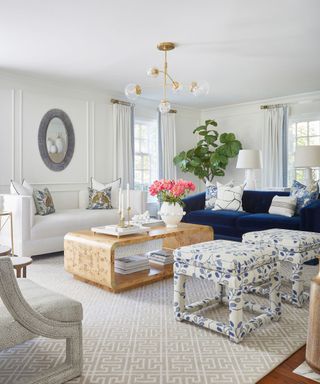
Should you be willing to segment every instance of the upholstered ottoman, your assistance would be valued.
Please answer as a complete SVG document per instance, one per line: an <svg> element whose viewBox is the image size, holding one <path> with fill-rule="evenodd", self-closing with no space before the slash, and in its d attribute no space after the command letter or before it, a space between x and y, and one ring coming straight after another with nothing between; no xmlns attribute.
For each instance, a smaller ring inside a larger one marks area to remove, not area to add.
<svg viewBox="0 0 320 384"><path fill-rule="evenodd" d="M282 299L300 307L302 306L309 296L307 292L304 292L304 285L303 274L304 262L316 258L320 253L320 233L292 230L276 229L267 230L247 233L243 235L243 244L254 244L263 248L266 245L272 246L277 250L280 264L287 262L291 264L291 272L289 280L291 281L292 285L291 293L282 292ZM251 289L251 291L258 293L265 293L268 291L261 288ZM286 279L282 275L282 280Z"/></svg>
<svg viewBox="0 0 320 384"><path fill-rule="evenodd" d="M234 342L238 343L248 334L257 329L270 320L279 320L281 313L280 283L276 253L273 247L264 247L223 240L217 240L179 248L174 251L174 308L176 320L181 321L188 321L195 324L226 335ZM188 277L210 280L219 288L214 296L186 306L185 299L186 279ZM271 282L271 288L269 292L270 298L270 307L260 305L243 300L244 288L254 282ZM195 313L206 307L219 303L229 305L229 323L224 323L209 319L201 315ZM243 322L243 310L258 312L258 316L252 318L247 322Z"/></svg>

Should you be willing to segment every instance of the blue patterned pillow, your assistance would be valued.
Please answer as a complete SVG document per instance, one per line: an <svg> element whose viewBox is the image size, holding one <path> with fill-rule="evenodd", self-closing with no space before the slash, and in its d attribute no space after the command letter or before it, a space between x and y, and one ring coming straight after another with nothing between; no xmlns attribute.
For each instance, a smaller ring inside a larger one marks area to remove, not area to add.
<svg viewBox="0 0 320 384"><path fill-rule="evenodd" d="M291 188L290 195L295 197L297 198L297 202L295 214L299 215L301 209L312 201L318 199L319 193L319 187L318 182L311 182L313 183L309 185L311 186L306 186L296 180L294 180Z"/></svg>
<svg viewBox="0 0 320 384"><path fill-rule="evenodd" d="M208 182L206 184L205 207L205 209L210 209L214 208L216 199L217 199L217 186Z"/></svg>

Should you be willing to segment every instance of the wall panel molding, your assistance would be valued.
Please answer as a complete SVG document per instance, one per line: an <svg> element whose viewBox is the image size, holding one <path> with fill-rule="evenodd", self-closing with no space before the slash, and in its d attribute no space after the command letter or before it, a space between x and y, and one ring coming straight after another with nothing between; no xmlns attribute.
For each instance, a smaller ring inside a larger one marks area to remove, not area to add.
<svg viewBox="0 0 320 384"><path fill-rule="evenodd" d="M15 89L12 89L11 92L11 179L14 180L15 178Z"/></svg>
<svg viewBox="0 0 320 384"><path fill-rule="evenodd" d="M19 109L19 123L18 121L19 127L18 131L19 133L19 180L21 184L23 180L23 92L20 88L18 91Z"/></svg>

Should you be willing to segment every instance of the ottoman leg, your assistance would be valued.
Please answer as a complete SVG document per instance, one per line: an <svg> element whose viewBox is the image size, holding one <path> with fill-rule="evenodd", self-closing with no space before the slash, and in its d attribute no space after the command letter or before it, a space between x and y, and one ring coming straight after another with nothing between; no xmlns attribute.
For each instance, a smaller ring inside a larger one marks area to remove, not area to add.
<svg viewBox="0 0 320 384"><path fill-rule="evenodd" d="M243 303L243 297L241 289L229 289L228 295L229 305L229 328L230 326L229 336L230 340L238 344L243 338Z"/></svg>
<svg viewBox="0 0 320 384"><path fill-rule="evenodd" d="M281 315L281 295L280 290L281 284L281 280L279 272L277 272L270 277L271 283L269 296L270 300L270 307L274 321L278 321L280 319Z"/></svg>
<svg viewBox="0 0 320 384"><path fill-rule="evenodd" d="M304 290L304 281L302 280L303 268L303 264L293 264L292 267L292 274L291 279L293 284L292 285L292 295L291 300L292 304L294 304L298 307L302 307L303 304L305 300L304 299L303 288Z"/></svg>
<svg viewBox="0 0 320 384"><path fill-rule="evenodd" d="M174 273L174 311L175 319L179 321L183 321L182 320L181 316L184 311L185 313L185 296L186 276L184 275Z"/></svg>

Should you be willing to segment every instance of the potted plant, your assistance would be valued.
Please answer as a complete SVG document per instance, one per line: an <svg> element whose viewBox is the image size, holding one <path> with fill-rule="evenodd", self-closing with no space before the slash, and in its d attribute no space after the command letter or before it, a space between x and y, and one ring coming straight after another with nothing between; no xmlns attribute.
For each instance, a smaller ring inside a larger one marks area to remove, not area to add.
<svg viewBox="0 0 320 384"><path fill-rule="evenodd" d="M204 125L198 127L192 132L195 134L199 134L202 138L197 143L195 147L187 151L180 152L174 159L174 163L184 172L191 172L205 182L208 181L212 182L213 178L216 176L224 176L229 159L237 156L242 146L233 133L223 133L220 135L213 127L217 126L216 120L206 120Z"/></svg>
<svg viewBox="0 0 320 384"><path fill-rule="evenodd" d="M157 196L158 200L162 203L161 208L159 212L161 218L165 223L168 228L175 228L181 220L185 212L183 212L183 203L182 199L191 191L195 191L195 185L191 181L177 180L179 181L162 179L154 181L152 185L150 186L149 191L152 196Z"/></svg>

